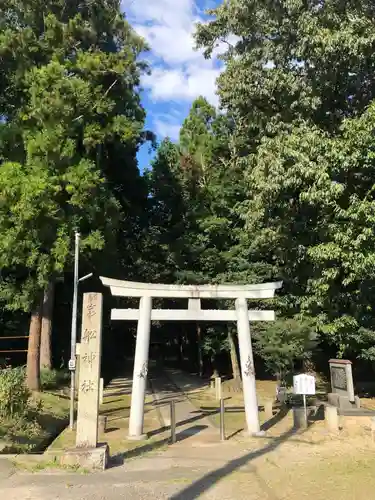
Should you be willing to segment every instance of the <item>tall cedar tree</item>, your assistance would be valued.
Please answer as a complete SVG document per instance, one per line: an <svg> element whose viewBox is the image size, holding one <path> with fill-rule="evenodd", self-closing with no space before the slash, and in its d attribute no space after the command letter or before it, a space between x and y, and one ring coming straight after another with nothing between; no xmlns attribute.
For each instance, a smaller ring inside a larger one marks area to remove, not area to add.
<svg viewBox="0 0 375 500"><path fill-rule="evenodd" d="M11 0L0 5L0 56L2 63L0 82L0 114L2 118L0 133L0 231L2 235L0 246L0 266L3 270L0 295L7 308L32 310L27 366L28 384L31 390L40 390L39 357L43 291L54 278L61 275L71 263L74 229L82 233L82 248L87 258L96 250L115 248L117 229L124 228L129 202L145 195L136 164L135 156L138 146L145 138L143 132L144 115L138 92L140 74L146 68L137 58L145 48L143 41L134 33L121 12L119 0L79 1L66 2L59 0Z"/></svg>

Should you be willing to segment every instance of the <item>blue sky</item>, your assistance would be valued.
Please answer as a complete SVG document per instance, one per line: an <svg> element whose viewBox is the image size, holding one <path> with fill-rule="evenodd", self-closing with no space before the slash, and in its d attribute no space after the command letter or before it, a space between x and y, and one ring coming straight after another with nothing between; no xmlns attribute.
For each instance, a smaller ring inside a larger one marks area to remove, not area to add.
<svg viewBox="0 0 375 500"><path fill-rule="evenodd" d="M216 94L216 79L220 71L219 63L215 56L212 60L205 60L202 53L194 50L194 44L193 35L196 23L206 20L204 12L206 8L218 5L222 0L123 0L122 5L129 21L138 33L145 38L151 49L146 57L150 64L153 73L149 76L145 75L142 82L143 92L143 104L147 111L147 117L146 128L153 130L157 135L159 140L167 136L174 140L178 138L179 129L188 112L194 99L200 95L205 96L212 104L217 105L218 101ZM148 148L144 147L139 155L140 166L142 170L148 166L150 159Z"/></svg>

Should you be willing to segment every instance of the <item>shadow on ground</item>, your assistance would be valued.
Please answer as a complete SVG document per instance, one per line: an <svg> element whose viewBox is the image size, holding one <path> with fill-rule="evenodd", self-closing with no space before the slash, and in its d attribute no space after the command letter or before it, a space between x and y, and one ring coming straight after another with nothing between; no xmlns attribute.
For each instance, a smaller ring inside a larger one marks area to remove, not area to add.
<svg viewBox="0 0 375 500"><path fill-rule="evenodd" d="M170 497L170 500L193 500L199 497L219 481L228 476L240 468L248 464L253 460L273 451L297 432L293 429L290 429L272 442L260 449L246 454L229 462L223 466L207 474L182 490L178 493Z"/></svg>
<svg viewBox="0 0 375 500"><path fill-rule="evenodd" d="M200 420L206 417L207 415L201 412L193 412L195 413L199 413L199 414L187 419L183 420L180 421L176 423L176 428L181 427ZM167 431L171 429L171 427L169 426L163 426L155 430L148 432L148 437L153 437L157 435ZM207 428L207 426L197 426L203 428ZM212 413L216 413L218 411L214 410L216 411Z"/></svg>
<svg viewBox="0 0 375 500"><path fill-rule="evenodd" d="M111 457L109 466L111 468L123 465L126 460L132 458L138 457L144 454L152 451L156 451L162 448L166 445L170 443L170 438L169 436L159 441L148 443L127 452L119 453ZM204 425L196 425L180 432L176 433L176 442L180 442L191 437L191 436L196 435L201 432L208 427Z"/></svg>
<svg viewBox="0 0 375 500"><path fill-rule="evenodd" d="M289 412L289 408L285 406L281 407L279 412L270 419L265 422L261 425L261 429L262 431L266 431L270 429L286 417Z"/></svg>

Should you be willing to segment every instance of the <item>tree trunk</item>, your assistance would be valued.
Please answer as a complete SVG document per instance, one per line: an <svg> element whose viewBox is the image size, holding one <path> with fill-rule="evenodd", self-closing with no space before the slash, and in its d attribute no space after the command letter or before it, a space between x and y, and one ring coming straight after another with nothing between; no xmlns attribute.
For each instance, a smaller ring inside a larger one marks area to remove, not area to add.
<svg viewBox="0 0 375 500"><path fill-rule="evenodd" d="M235 341L233 330L230 328L228 328L228 339L230 347L230 354L231 362L233 377L234 380L240 380L241 376L240 367L239 365L237 353Z"/></svg>
<svg viewBox="0 0 375 500"><path fill-rule="evenodd" d="M181 367L182 369L186 369L185 359L186 347L187 342L185 333L183 333L180 338L181 338L180 348L181 354Z"/></svg>
<svg viewBox="0 0 375 500"><path fill-rule="evenodd" d="M50 281L46 289L44 294L43 307L43 314L42 321L40 353L40 368L52 369L52 354L51 349L52 327L53 308L54 302L54 285L53 281Z"/></svg>
<svg viewBox="0 0 375 500"><path fill-rule="evenodd" d="M180 333L178 334L177 343L177 360L180 367L182 366L183 360L183 341L182 334Z"/></svg>
<svg viewBox="0 0 375 500"><path fill-rule="evenodd" d="M203 365L202 346L202 332L201 327L198 323L196 329L197 336L198 352L198 366L199 376L203 378Z"/></svg>
<svg viewBox="0 0 375 500"><path fill-rule="evenodd" d="M304 359L303 362L303 369L304 373L308 373L314 375L316 374L316 369L314 363L311 359Z"/></svg>
<svg viewBox="0 0 375 500"><path fill-rule="evenodd" d="M220 376L217 366L216 359L216 355L212 355L211 358L212 376L212 378L216 378Z"/></svg>
<svg viewBox="0 0 375 500"><path fill-rule="evenodd" d="M29 332L27 360L27 366L26 379L29 390L39 392L40 390L40 346L42 322L42 318L43 300L40 300L32 312L31 317Z"/></svg>

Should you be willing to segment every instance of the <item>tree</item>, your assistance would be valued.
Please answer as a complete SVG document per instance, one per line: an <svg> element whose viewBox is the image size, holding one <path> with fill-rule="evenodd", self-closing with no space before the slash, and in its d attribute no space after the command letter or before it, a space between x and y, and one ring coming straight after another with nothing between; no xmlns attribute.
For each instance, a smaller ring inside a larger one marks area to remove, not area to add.
<svg viewBox="0 0 375 500"><path fill-rule="evenodd" d="M40 369L52 369L52 347L51 343L52 331L53 311L54 299L54 283L50 282L47 286L44 292L43 303L41 327L40 354Z"/></svg>
<svg viewBox="0 0 375 500"><path fill-rule="evenodd" d="M253 199L248 203L247 224L248 231L257 234L252 243L255 249L263 255L269 254L277 264L289 295L285 305L292 311L300 310L315 317L320 332L329 343L336 346L338 356L357 354L371 360L375 325L370 302L374 283L374 246L372 242L374 201L372 181L373 160L371 151L373 130L375 125L373 104L358 118L347 119L342 126L342 135L331 138L319 131L306 126L294 129L291 134L280 135L263 143L253 157L250 177ZM270 242L273 249L270 254Z"/></svg>
<svg viewBox="0 0 375 500"><path fill-rule="evenodd" d="M373 286L373 250L369 234L373 234L372 153L374 82L372 69L374 65L374 7L369 1L349 2L326 1L266 2L254 0L229 0L211 12L213 20L197 28L197 44L205 48L207 58L222 40L227 40L229 47L224 56L226 66L218 82L220 102L236 123L233 139L236 149L236 160L245 176L247 189L246 199L237 206L238 215L245 223L239 246L256 270L256 263L284 280L283 295L276 302L278 311L290 318L301 312L307 317L314 316L320 336L336 347L338 355L373 357L372 343L374 323L369 302Z"/></svg>
<svg viewBox="0 0 375 500"><path fill-rule="evenodd" d="M72 236L77 228L82 233L82 247L88 259L94 250L114 251L119 228L124 226L123 218L128 214L129 192L133 200L143 188L136 165L135 158L138 146L148 137L143 133L144 111L140 104L138 89L140 74L145 67L137 58L146 46L132 30L121 13L119 1L75 2L66 5L57 0L42 3L37 0L29 0L20 4L15 0L0 7L2 29L0 51L5 61L0 88L1 113L4 123L1 132L0 207L2 240L0 246L0 263L4 270L0 296L9 309L33 310L30 331L30 343L34 352L40 348L41 297L49 282L63 273L72 260ZM35 390L39 388L35 356L28 356L28 385ZM128 171L119 173L116 169L127 170L121 162L128 159ZM15 155L11 146L16 143L20 146ZM13 91L5 98L9 84Z"/></svg>
<svg viewBox="0 0 375 500"><path fill-rule="evenodd" d="M317 335L313 325L308 321L296 317L292 318L277 320L268 325L258 325L254 332L254 347L256 352L261 356L265 363L267 369L274 375L281 384L285 384L293 373L296 362L310 359L312 352L316 346Z"/></svg>
<svg viewBox="0 0 375 500"><path fill-rule="evenodd" d="M189 226L189 221L187 220L188 212L181 183L181 178L179 168L179 149L167 138L159 146L156 157L152 165L152 169L146 174L148 182L150 194L148 208L149 217L147 230L149 237L149 244L147 248L150 262L154 266L153 270L149 269L149 274L157 281L173 283L177 278L178 271L185 266L185 262L188 258L186 254L187 248L185 242L185 236Z"/></svg>
<svg viewBox="0 0 375 500"><path fill-rule="evenodd" d="M345 117L353 117L364 111L375 96L375 84L372 73L374 62L374 27L372 21L375 10L374 5L367 0L342 2L335 0L307 0L266 2L259 0L228 0L209 12L213 20L197 27L197 45L204 48L207 58L223 39L228 41L228 49L223 56L226 62L226 68L219 78L218 85L221 104L235 119L238 134L242 136L247 132L246 147L251 148L250 143L258 143L265 134L271 136L288 127L291 122L301 122L306 120L329 132L337 131Z"/></svg>
<svg viewBox="0 0 375 500"><path fill-rule="evenodd" d="M231 130L233 125L229 117L218 113L204 98L200 97L193 104L191 110L182 127L179 144L174 146L170 141L164 141L161 145L149 176L151 189L151 227L150 232L158 243L159 254L152 252L158 259L165 271L169 268L168 280L184 283L201 283L246 280L248 272L244 270L245 259L243 259L237 246L243 224L235 210L235 205L244 198L244 189L243 175L237 168L237 162L231 162L230 139ZM198 363L202 372L202 350L209 355L211 363L217 354L224 350L231 352L232 370L235 376L239 376L239 369L234 335L231 329L205 328L196 324L196 337L198 341ZM164 258L160 256L160 251L163 247L165 253Z"/></svg>
<svg viewBox="0 0 375 500"><path fill-rule="evenodd" d="M26 382L29 390L39 392L40 390L40 353L43 307L42 301L39 296L39 302L34 306L31 317L29 333L27 357L27 361Z"/></svg>

